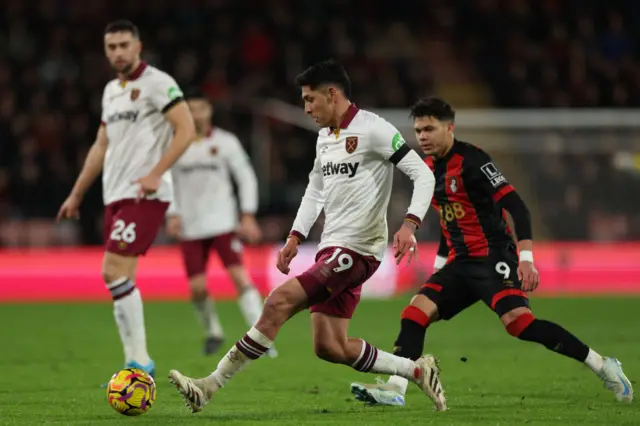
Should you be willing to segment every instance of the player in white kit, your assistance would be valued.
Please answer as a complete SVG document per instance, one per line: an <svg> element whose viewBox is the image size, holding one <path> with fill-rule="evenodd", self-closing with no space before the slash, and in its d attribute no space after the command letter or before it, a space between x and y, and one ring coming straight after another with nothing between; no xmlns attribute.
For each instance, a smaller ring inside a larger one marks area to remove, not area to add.
<svg viewBox="0 0 640 426"><path fill-rule="evenodd" d="M286 244L280 252L277 268L286 275L290 272L289 265L297 253L297 246L305 238L321 211L325 211L325 224L315 263L306 272L283 283L268 296L260 320L227 352L211 376L194 380L173 369L169 374L170 381L175 384L193 412L198 412L238 372L268 351L283 324L298 312L310 307L315 351L317 356L329 362L348 365L359 371L377 373L391 371L414 382L438 405L445 403L438 378L439 372L434 356L426 355L416 361L401 358L378 349L361 339L348 337L348 327L361 293L362 285L376 270L387 248L388 238L386 214L391 192L394 165L414 181L413 196L404 223L394 237L394 245L398 264L407 253L410 261L415 255L416 243L414 233L428 209L434 190L434 176L418 155L406 145L399 131L387 121L373 113L359 109L350 102L350 81L344 69L334 61L325 61L311 67L297 77L297 84L301 87L305 110L321 127L316 144L316 157L307 188Z"/></svg>
<svg viewBox="0 0 640 426"><path fill-rule="evenodd" d="M219 349L223 341L223 330L213 304L209 297L206 284L206 270L211 248L216 250L239 294L238 302L241 312L250 327L257 321L262 310L262 299L252 282L242 262L242 243L239 236L251 243L258 241L262 235L254 216L258 207L258 184L250 160L237 137L228 131L212 126L213 107L204 94L195 88L187 94L187 101L196 125L197 138L172 168L175 197L167 214L167 229L170 235L180 240L180 247L195 309L206 330L205 354L213 354ZM238 215L238 204L232 187L231 176L238 186L238 198L241 215ZM276 356L276 351L272 350L269 355Z"/></svg>
<svg viewBox="0 0 640 426"><path fill-rule="evenodd" d="M105 250L102 267L102 277L114 300L114 313L124 350L125 366L143 369L153 375L155 371L155 364L148 354L141 295L135 285L138 256L144 255L151 245L164 221L165 213L173 196L172 181L166 172L183 153L195 137L195 128L191 114L180 89L171 76L141 61L141 43L137 27L129 21L116 21L106 27L104 38L105 54L118 77L105 86L102 102L102 121L95 141L89 152L82 170L69 196L60 208L58 218L77 218L79 206L86 191L102 171L103 183Z"/></svg>

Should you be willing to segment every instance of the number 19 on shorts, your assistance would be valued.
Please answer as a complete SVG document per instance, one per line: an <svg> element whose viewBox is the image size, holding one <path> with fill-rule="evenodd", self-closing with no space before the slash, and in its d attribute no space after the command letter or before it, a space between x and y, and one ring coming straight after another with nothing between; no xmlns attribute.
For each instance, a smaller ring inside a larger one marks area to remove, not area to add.
<svg viewBox="0 0 640 426"><path fill-rule="evenodd" d="M353 266L353 260L352 256L347 253L342 253L341 255L342 249L337 247L331 256L324 264L329 264L335 260L337 260L338 266L332 270L337 273L347 270Z"/></svg>

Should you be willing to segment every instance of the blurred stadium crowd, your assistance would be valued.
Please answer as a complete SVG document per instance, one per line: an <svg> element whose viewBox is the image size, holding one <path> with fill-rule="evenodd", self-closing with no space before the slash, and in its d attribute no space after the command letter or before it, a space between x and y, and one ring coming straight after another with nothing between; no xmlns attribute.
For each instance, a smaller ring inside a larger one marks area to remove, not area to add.
<svg viewBox="0 0 640 426"><path fill-rule="evenodd" d="M173 2L166 0L114 2L103 0L50 0L36 1L4 0L0 26L0 246L101 244L101 188L97 184L86 197L79 226L51 221L71 187L97 130L102 89L112 75L102 54L102 28L110 20L126 16L141 28L145 60L172 74L183 88L200 85L217 104L216 124L238 133L251 154L253 127L265 125L269 133L269 167L260 172L260 182L268 197L262 197L260 216L267 239L274 241L285 236L293 219L313 161L315 136L308 131L276 120L257 119L250 108L262 99L276 98L298 106L300 93L291 84L295 75L312 61L333 57L345 64L352 78L355 103L364 108L405 108L418 97L440 91L443 75L469 81L489 94L484 102L473 96L459 107L640 107L640 1L552 0L367 1L359 0L268 1L192 0ZM580 240L640 239L640 204L633 197L640 185L637 169L617 167L619 154L613 150L592 154L539 154L521 162L535 169L522 171L537 180L531 195L548 238ZM408 199L406 182L394 197L391 218L401 218ZM436 239L432 226L422 236Z"/></svg>

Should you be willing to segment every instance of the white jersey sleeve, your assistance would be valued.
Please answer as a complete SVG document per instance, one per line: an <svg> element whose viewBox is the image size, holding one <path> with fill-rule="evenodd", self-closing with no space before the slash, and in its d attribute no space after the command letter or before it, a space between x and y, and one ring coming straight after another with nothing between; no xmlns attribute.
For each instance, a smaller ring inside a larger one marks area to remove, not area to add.
<svg viewBox="0 0 640 426"><path fill-rule="evenodd" d="M434 192L435 179L431 170L422 160L419 155L408 146L397 128L381 117L371 131L372 148L386 160L391 161L395 166L412 180L414 184L411 202L407 212L407 218L419 226L427 212Z"/></svg>
<svg viewBox="0 0 640 426"><path fill-rule="evenodd" d="M249 214L255 214L258 208L258 188L257 179L248 155L246 153L237 137L234 136L229 138L227 145L227 161L229 169L238 187L238 194L240 209L242 213Z"/></svg>
<svg viewBox="0 0 640 426"><path fill-rule="evenodd" d="M307 237L324 206L323 183L323 175L321 162L317 152L313 168L309 175L309 181L292 227L290 234L295 236L302 241Z"/></svg>

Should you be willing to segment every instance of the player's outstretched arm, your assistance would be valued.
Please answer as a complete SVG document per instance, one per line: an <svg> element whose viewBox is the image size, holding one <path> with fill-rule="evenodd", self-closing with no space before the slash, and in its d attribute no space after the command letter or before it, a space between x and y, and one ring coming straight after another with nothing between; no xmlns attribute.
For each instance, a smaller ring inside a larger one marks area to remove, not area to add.
<svg viewBox="0 0 640 426"><path fill-rule="evenodd" d="M183 94L171 76L159 73L150 96L150 102L160 111L164 114L165 118L173 127L173 136L168 148L160 159L148 174L134 182L140 185L138 198L155 193L160 186L162 177L181 156L196 137L195 124L189 108L184 99Z"/></svg>
<svg viewBox="0 0 640 426"><path fill-rule="evenodd" d="M77 218L79 206L86 192L102 171L105 156L108 144L108 140L106 132L105 125L101 124L98 130L96 138L90 149L86 158L82 169L72 189L70 194L61 207L57 217L58 220L68 218Z"/></svg>
<svg viewBox="0 0 640 426"><path fill-rule="evenodd" d="M297 246L304 241L318 217L324 206L323 182L320 161L316 155L313 169L309 176L309 181L288 238L284 247L280 250L277 262L277 267L283 274L288 274L290 270L289 265L292 260L297 254Z"/></svg>
<svg viewBox="0 0 640 426"><path fill-rule="evenodd" d="M411 201L402 227L394 236L394 244L396 261L398 265L406 253L410 252L409 261L417 256L417 243L413 234L420 225L429 207L434 192L435 180L433 173L416 152L409 148L401 134L395 127L385 120L379 119L371 130L372 147L382 158L391 162L413 181L413 192Z"/></svg>
<svg viewBox="0 0 640 426"><path fill-rule="evenodd" d="M518 242L519 260L518 275L523 287L523 291L534 291L537 287L539 283L538 273L533 265L533 252L532 229L530 213L525 203L514 189L499 199L499 204L503 209L508 211L512 218L514 223L515 231Z"/></svg>
<svg viewBox="0 0 640 426"><path fill-rule="evenodd" d="M400 148L398 152L406 149L407 153L395 166L413 181L413 191L410 205L407 212L407 219L412 220L417 220L416 226L419 226L427 211L431 202L433 196L435 184L435 178L430 168L424 162L416 152L410 149L407 145L403 145L404 148Z"/></svg>
<svg viewBox="0 0 640 426"><path fill-rule="evenodd" d="M395 163L397 168L413 180L413 192L410 205L408 208L403 226L394 238L394 245L397 250L396 254L397 264L401 262L406 250L410 250L410 254L408 262L417 257L417 243L413 235L415 231L420 225L429 207L434 191L435 183L435 179L433 174L429 167L425 164L416 152L412 150L404 143L394 155L399 153L406 152L400 160ZM411 232L409 241L403 244L403 238L406 240L409 233L404 230L408 228ZM403 237L403 233L408 234Z"/></svg>
<svg viewBox="0 0 640 426"><path fill-rule="evenodd" d="M261 237L261 232L255 217L258 207L259 196L257 179L249 158L238 139L234 137L228 141L228 148L227 162L234 180L238 186L238 194L241 216L239 229L240 235L250 243L254 243L259 241Z"/></svg>
<svg viewBox="0 0 640 426"><path fill-rule="evenodd" d="M82 198L92 184L102 171L105 156L108 145L108 140L105 125L100 125L97 134L96 139L92 145L85 160L83 167L77 179L71 192L71 194Z"/></svg>
<svg viewBox="0 0 640 426"><path fill-rule="evenodd" d="M185 101L180 101L171 107L165 114L166 119L170 122L174 130L174 134L169 146L161 158L152 170L150 174L160 177L179 159L186 150L190 144L196 137L196 133L194 121L188 106Z"/></svg>
<svg viewBox="0 0 640 426"><path fill-rule="evenodd" d="M522 288L526 291L532 291L537 288L539 281L538 274L533 264L533 254L532 227L530 213L525 203L512 186L502 174L493 162L490 156L480 149L471 161L472 169L478 175L478 179L495 202L510 214L513 220L517 239L520 259L518 271L519 278L522 282Z"/></svg>
<svg viewBox="0 0 640 426"><path fill-rule="evenodd" d="M309 182L306 189L299 208L290 233L291 236L295 236L299 242L304 241L318 217L324 206L323 184L320 161L317 156L314 162L314 167L309 176Z"/></svg>

